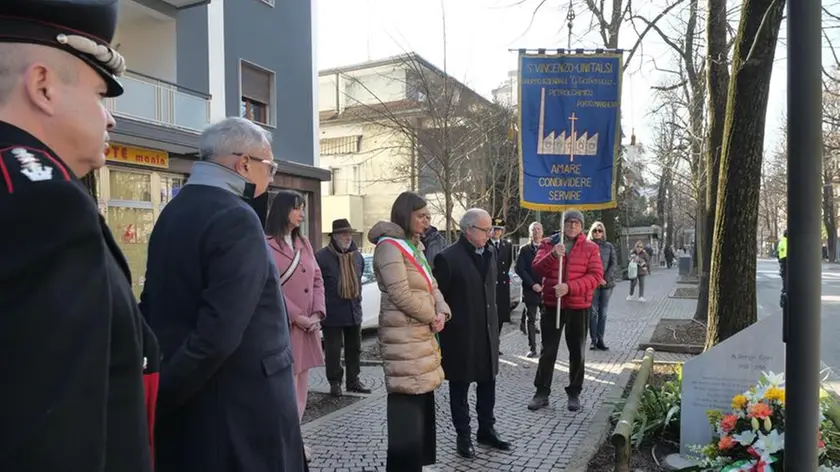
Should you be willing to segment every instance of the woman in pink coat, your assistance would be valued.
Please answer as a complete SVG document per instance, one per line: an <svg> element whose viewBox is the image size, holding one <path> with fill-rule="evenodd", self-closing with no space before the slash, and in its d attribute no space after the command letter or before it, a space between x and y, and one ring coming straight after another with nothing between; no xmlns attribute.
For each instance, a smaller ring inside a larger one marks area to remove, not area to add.
<svg viewBox="0 0 840 472"><path fill-rule="evenodd" d="M301 420L306 406L308 386L308 370L325 364L320 339L320 322L325 316L325 305L323 279L312 248L307 238L300 233L300 226L304 219L305 201L298 192L284 190L279 192L273 200L266 222L267 241L279 273L283 292L291 325L291 345L294 362L293 368L299 413ZM308 461L310 455L309 449L305 448Z"/></svg>

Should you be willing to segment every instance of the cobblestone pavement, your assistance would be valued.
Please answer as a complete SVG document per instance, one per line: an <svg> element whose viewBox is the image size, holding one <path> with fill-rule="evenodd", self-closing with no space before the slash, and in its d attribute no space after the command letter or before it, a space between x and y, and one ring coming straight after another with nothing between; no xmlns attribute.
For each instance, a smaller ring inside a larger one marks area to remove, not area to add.
<svg viewBox="0 0 840 472"><path fill-rule="evenodd" d="M477 457L471 460L462 459L455 453L455 435L448 406L448 383L444 383L436 393L437 413L437 463L434 469L442 471L563 471L574 457L576 450L586 438L600 408L609 395L625 364L642 355L636 348L640 339L660 318L689 318L693 313L696 300L668 298L676 280L677 271L661 269L648 276L646 287L647 302L627 301L629 282L618 283L611 300L606 335L609 351L587 351L585 384L581 397L583 409L575 414L566 410L564 389L568 374L568 357L563 344L557 361L550 407L536 412L527 411L526 405L534 393L533 381L537 360L524 357L527 350L526 338L518 330L518 320L506 329L501 345L500 371L497 378L496 427L501 436L514 444L511 452L499 452L477 445ZM310 465L311 472L344 471L384 471L387 442L386 417L386 397L383 384L381 367L363 367L362 380L376 389L368 399L304 425L303 430L306 442L312 449L314 457ZM323 370L319 369L310 375L311 390L325 391L328 387L323 377ZM474 411L474 386L470 396L473 413L473 432L477 428ZM663 360L683 360L685 356L659 356Z"/></svg>

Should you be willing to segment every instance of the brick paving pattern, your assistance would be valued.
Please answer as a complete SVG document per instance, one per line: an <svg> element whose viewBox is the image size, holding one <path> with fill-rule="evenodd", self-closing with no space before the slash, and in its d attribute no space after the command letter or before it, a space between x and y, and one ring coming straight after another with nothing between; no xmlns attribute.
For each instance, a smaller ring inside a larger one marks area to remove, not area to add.
<svg viewBox="0 0 840 472"><path fill-rule="evenodd" d="M500 371L497 378L496 427L501 436L513 443L513 450L508 452L495 451L476 444L477 457L471 460L459 458L455 450L455 433L451 423L448 400L448 383L444 383L436 393L437 413L437 463L434 468L441 471L563 471L571 461L626 364L643 354L636 349L640 338L661 318L691 318L696 301L668 298L675 284L677 270L657 270L647 278L647 302L627 301L629 282L618 283L611 299L606 334L609 351L587 351L585 384L581 396L582 410L574 414L566 410L564 388L568 374L568 356L563 342L557 359L550 406L535 413L525 407L534 393L533 381L537 360L524 357L528 347L525 336L518 332L518 322L505 328L501 345ZM381 367L363 367L362 380L375 389L370 398L302 426L306 442L311 447L314 457L309 467L312 472L384 471L387 442L386 419L386 401ZM310 374L311 389L318 391L329 390L321 368ZM477 428L474 409L474 386L470 396L474 433ZM659 355L660 360L686 360L684 355Z"/></svg>

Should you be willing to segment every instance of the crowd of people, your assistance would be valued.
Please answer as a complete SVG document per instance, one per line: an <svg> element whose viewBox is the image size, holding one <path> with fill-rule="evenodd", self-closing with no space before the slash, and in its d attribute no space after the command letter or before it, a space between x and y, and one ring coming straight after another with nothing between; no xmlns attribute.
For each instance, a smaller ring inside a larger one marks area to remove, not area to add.
<svg viewBox="0 0 840 472"><path fill-rule="evenodd" d="M263 225L253 202L265 194L277 171L269 132L248 120L231 117L207 127L199 138L199 156L184 187L162 210L150 237L144 287L138 304L133 298L129 266L81 179L105 163L104 152L114 121L101 99L123 93L116 77L125 67L121 55L107 45L114 33L117 2L32 1L3 4L0 53L0 225L11 230L0 232L0 342L3 346L5 376L16 384L0 391L0 470L40 471L68 470L120 472L307 471L311 451L304 445L300 424L306 407L309 371L324 364L332 395L371 392L360 380L362 274L366 263L351 235L356 231L345 218L333 221L329 244L316 252L301 230L307 201L296 191L277 192ZM423 197L407 191L394 200L389 219L376 223L366 235L375 248L372 264L381 297L378 332L387 392L387 471L413 472L436 462L435 393L445 379L449 384L449 402L458 455L475 458L468 390L476 384L476 442L504 452L513 447L496 428L495 408L501 328L511 318L509 269L513 266L523 281L523 331L527 334L529 357L539 357L530 410L547 406L562 333L569 353L568 411L580 410L587 335L592 350L608 350L603 338L608 308L619 265L602 223L596 221L585 234L583 212L567 210L562 229L547 237L539 222L529 226L529 241L514 263L512 245L504 239L505 222L476 207L461 217L459 238L451 245L431 224L431 212ZM630 262L637 269L629 294L638 286L641 302L650 259L639 243ZM43 217L52 204L61 208Z"/></svg>

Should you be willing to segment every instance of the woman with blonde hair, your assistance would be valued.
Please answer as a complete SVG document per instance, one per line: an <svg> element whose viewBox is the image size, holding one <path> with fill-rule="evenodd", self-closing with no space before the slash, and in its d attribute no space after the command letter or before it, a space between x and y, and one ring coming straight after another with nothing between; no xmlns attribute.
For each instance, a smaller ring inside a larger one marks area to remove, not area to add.
<svg viewBox="0 0 840 472"><path fill-rule="evenodd" d="M603 222L597 221L591 225L588 235L588 239L598 244L603 266L603 277L593 295L589 324L590 332L590 350L609 350L604 341L604 337L608 306L615 284L615 274L618 263L617 253L613 245L608 241Z"/></svg>
<svg viewBox="0 0 840 472"><path fill-rule="evenodd" d="M435 391L444 380L437 334L451 317L451 312L438 288L428 262L425 257L420 239L428 225L430 215L425 199L411 192L404 192L398 196L392 207L390 221L377 222L369 232L368 239L376 245L373 262L377 282L381 295L378 333L387 390L387 419L388 441L386 470L396 472L421 472L424 465L436 463Z"/></svg>

